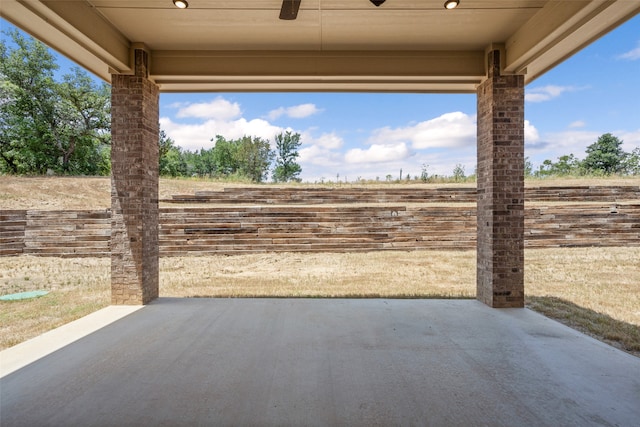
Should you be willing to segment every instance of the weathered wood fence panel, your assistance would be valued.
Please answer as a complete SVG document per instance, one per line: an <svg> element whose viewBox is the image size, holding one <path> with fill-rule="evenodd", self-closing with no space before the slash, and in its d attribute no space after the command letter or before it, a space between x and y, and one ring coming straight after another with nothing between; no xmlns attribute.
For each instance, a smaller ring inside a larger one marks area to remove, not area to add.
<svg viewBox="0 0 640 427"><path fill-rule="evenodd" d="M540 207L525 210L525 246L529 247L618 246L640 246L640 204L623 204L619 205L611 205L591 206L575 205Z"/></svg>
<svg viewBox="0 0 640 427"><path fill-rule="evenodd" d="M0 211L0 255L10 255L27 254L43 256L75 257L108 256L110 252L111 216L110 210L87 211L64 210L60 211L48 211L24 210L22 211Z"/></svg>
<svg viewBox="0 0 640 427"><path fill-rule="evenodd" d="M4 210L0 212L0 256L13 255L18 255L23 253L24 247L24 239L26 226L27 222L26 217L26 210Z"/></svg>
<svg viewBox="0 0 640 427"><path fill-rule="evenodd" d="M198 191L188 195L174 195L169 199L161 200L166 203L243 204L306 204L386 203L395 204L401 203L450 202L476 202L477 189L467 187L419 188L382 188L376 189L344 187L340 188L284 188L235 187L217 191ZM591 202L614 202L634 200L640 200L640 186L565 186L563 187L526 187L525 192L525 200L529 202L538 201Z"/></svg>

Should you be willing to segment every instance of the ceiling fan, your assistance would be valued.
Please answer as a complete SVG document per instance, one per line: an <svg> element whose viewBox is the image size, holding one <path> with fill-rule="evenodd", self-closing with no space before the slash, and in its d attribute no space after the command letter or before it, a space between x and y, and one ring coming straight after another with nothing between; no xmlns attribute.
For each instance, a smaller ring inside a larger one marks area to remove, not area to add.
<svg viewBox="0 0 640 427"><path fill-rule="evenodd" d="M279 17L282 20L295 20L297 17L301 2L301 0L283 0ZM386 1L384 0L370 0L377 8L379 6Z"/></svg>
<svg viewBox="0 0 640 427"><path fill-rule="evenodd" d="M279 19L284 20L295 20L297 17L298 11L300 7L301 0L283 0L280 12Z"/></svg>

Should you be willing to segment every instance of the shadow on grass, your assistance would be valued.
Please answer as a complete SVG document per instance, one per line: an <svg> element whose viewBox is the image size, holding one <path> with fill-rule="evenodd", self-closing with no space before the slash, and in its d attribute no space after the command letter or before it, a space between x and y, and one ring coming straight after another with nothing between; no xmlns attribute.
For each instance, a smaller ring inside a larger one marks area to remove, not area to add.
<svg viewBox="0 0 640 427"><path fill-rule="evenodd" d="M560 322L570 327L640 358L640 326L631 324L614 319L607 315L577 305L569 301L560 298L548 296L527 296L526 301L526 306L531 309Z"/></svg>

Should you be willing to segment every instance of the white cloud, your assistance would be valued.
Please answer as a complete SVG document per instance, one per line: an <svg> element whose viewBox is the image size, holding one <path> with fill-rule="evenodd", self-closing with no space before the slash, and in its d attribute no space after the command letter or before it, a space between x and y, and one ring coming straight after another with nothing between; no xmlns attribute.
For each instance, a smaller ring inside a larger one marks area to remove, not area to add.
<svg viewBox="0 0 640 427"><path fill-rule="evenodd" d="M178 118L195 118L221 120L229 120L239 117L242 113L239 104L230 102L222 97L218 97L210 102L186 104L179 105L179 109L175 116Z"/></svg>
<svg viewBox="0 0 640 427"><path fill-rule="evenodd" d="M322 134L318 137L313 136L312 131L302 131L301 136L302 147L299 151L300 155L299 159L304 162L327 165L328 164L335 164L342 155L338 150L343 146L344 141L341 137L334 133L326 133ZM330 162L326 161L330 158Z"/></svg>
<svg viewBox="0 0 640 427"><path fill-rule="evenodd" d="M306 166L309 165L324 167L334 167L340 165L342 162L342 154L317 145L313 145L308 147L304 147L299 150L299 155L298 159L303 167L303 171L306 171Z"/></svg>
<svg viewBox="0 0 640 427"><path fill-rule="evenodd" d="M330 179L337 173L350 171L345 167L344 154L340 149L344 146L344 139L335 133L323 133L318 137L314 137L311 129L306 131L301 132L301 137L302 147L299 151L298 163L301 165L303 172L303 179L313 182L314 181L318 182Z"/></svg>
<svg viewBox="0 0 640 427"><path fill-rule="evenodd" d="M571 92L585 89L583 88L578 88L571 86L564 86L549 85L545 86L534 88L525 92L525 102L544 102L558 97L566 92Z"/></svg>
<svg viewBox="0 0 640 427"><path fill-rule="evenodd" d="M326 149L334 150L339 149L344 145L344 141L341 137L334 133L325 133L316 138L310 138L309 142L312 144L317 145Z"/></svg>
<svg viewBox="0 0 640 427"><path fill-rule="evenodd" d="M304 118L318 113L323 110L317 108L315 104L307 103L295 106L289 107L281 107L277 109L270 111L267 116L271 120L275 120L284 115L290 118Z"/></svg>
<svg viewBox="0 0 640 427"><path fill-rule="evenodd" d="M287 110L287 115L292 118L303 118L319 113L321 110L317 108L314 104L308 104L302 104L297 106L289 107Z"/></svg>
<svg viewBox="0 0 640 427"><path fill-rule="evenodd" d="M202 148L211 148L213 144L210 139L215 139L216 135L221 135L228 139L236 139L247 135L259 137L273 141L274 136L283 130L282 128L275 126L264 120L260 119L256 119L248 120L244 118L240 118L236 120L210 120L200 123L178 123L167 117L164 117L160 119L160 127L175 141L177 145L187 150L198 150Z"/></svg>
<svg viewBox="0 0 640 427"><path fill-rule="evenodd" d="M372 131L366 141L367 147L353 148L342 151L347 142L339 135L331 133L315 137L304 132L302 140L304 145L299 158L303 171L303 179L312 182L335 181L339 173L340 181L347 179L353 181L359 178L385 180L386 175L392 175L396 179L402 169L404 175L419 176L423 164L428 164L428 174L450 175L455 164L463 164L468 175L474 172L476 161L476 130L475 117L459 112L455 112L442 115L433 119L397 128L388 127ZM527 134L537 138L537 129L528 123Z"/></svg>
<svg viewBox="0 0 640 427"><path fill-rule="evenodd" d="M405 143L401 143L390 145L382 144L373 144L367 150L359 149L350 149L345 155L345 161L348 163L377 163L390 162L405 159L411 156L411 152Z"/></svg>
<svg viewBox="0 0 640 427"><path fill-rule="evenodd" d="M189 105L189 103L188 102L184 102L180 101L178 102L174 102L168 105L167 107L173 109L180 109L185 107Z"/></svg>
<svg viewBox="0 0 640 427"><path fill-rule="evenodd" d="M640 58L640 43L639 41L637 47L625 53L618 56L619 59L634 60L639 60Z"/></svg>
<svg viewBox="0 0 640 427"><path fill-rule="evenodd" d="M573 154L579 158L583 158L587 146L595 142L601 133L583 130L569 130L567 131L544 134L536 144L529 144L524 148L528 155L535 154L539 160L550 159L555 159L560 156L568 154Z"/></svg>
<svg viewBox="0 0 640 427"><path fill-rule="evenodd" d="M351 171L345 165L343 153L339 151L335 151L318 145L305 146L299 150L299 156L297 160L302 168L302 178L306 181L312 182L314 181L318 182L327 180L331 180L335 177L337 173L342 173L344 178Z"/></svg>
<svg viewBox="0 0 640 427"><path fill-rule="evenodd" d="M586 124L584 121L578 120L577 121L571 122L568 126L569 128L574 129L578 128L582 128L586 126Z"/></svg>
<svg viewBox="0 0 640 427"><path fill-rule="evenodd" d="M622 148L625 152L630 152L639 147L640 147L640 129L633 131L615 131L611 133L618 138L623 141Z"/></svg>
<svg viewBox="0 0 640 427"><path fill-rule="evenodd" d="M271 111L267 114L267 118L271 120L275 120L282 116L282 115L286 114L286 108L282 107L279 108Z"/></svg>
<svg viewBox="0 0 640 427"><path fill-rule="evenodd" d="M444 114L436 118L418 123L412 126L397 128L392 129L388 127L374 130L368 142L374 144L381 145L393 143L410 141L413 149L423 149L445 147L459 147L476 145L476 117L460 112L453 112Z"/></svg>
<svg viewBox="0 0 640 427"><path fill-rule="evenodd" d="M527 120L525 120L524 125L525 143L528 144L532 144L538 142L540 138L539 135L538 130Z"/></svg>

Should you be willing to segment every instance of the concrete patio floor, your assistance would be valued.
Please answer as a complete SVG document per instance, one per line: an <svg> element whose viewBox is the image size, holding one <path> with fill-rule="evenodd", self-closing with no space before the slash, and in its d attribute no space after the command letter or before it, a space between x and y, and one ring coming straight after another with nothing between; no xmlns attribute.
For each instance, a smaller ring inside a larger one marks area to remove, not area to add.
<svg viewBox="0 0 640 427"><path fill-rule="evenodd" d="M125 316L84 336L27 365L14 365L18 357L34 357L36 346L48 347L46 335L0 354L5 376L0 381L0 426L54 426L330 425L541 426L640 425L640 360L526 309L492 309L474 300L305 299L184 299L162 298L140 309L105 308L101 316Z"/></svg>

